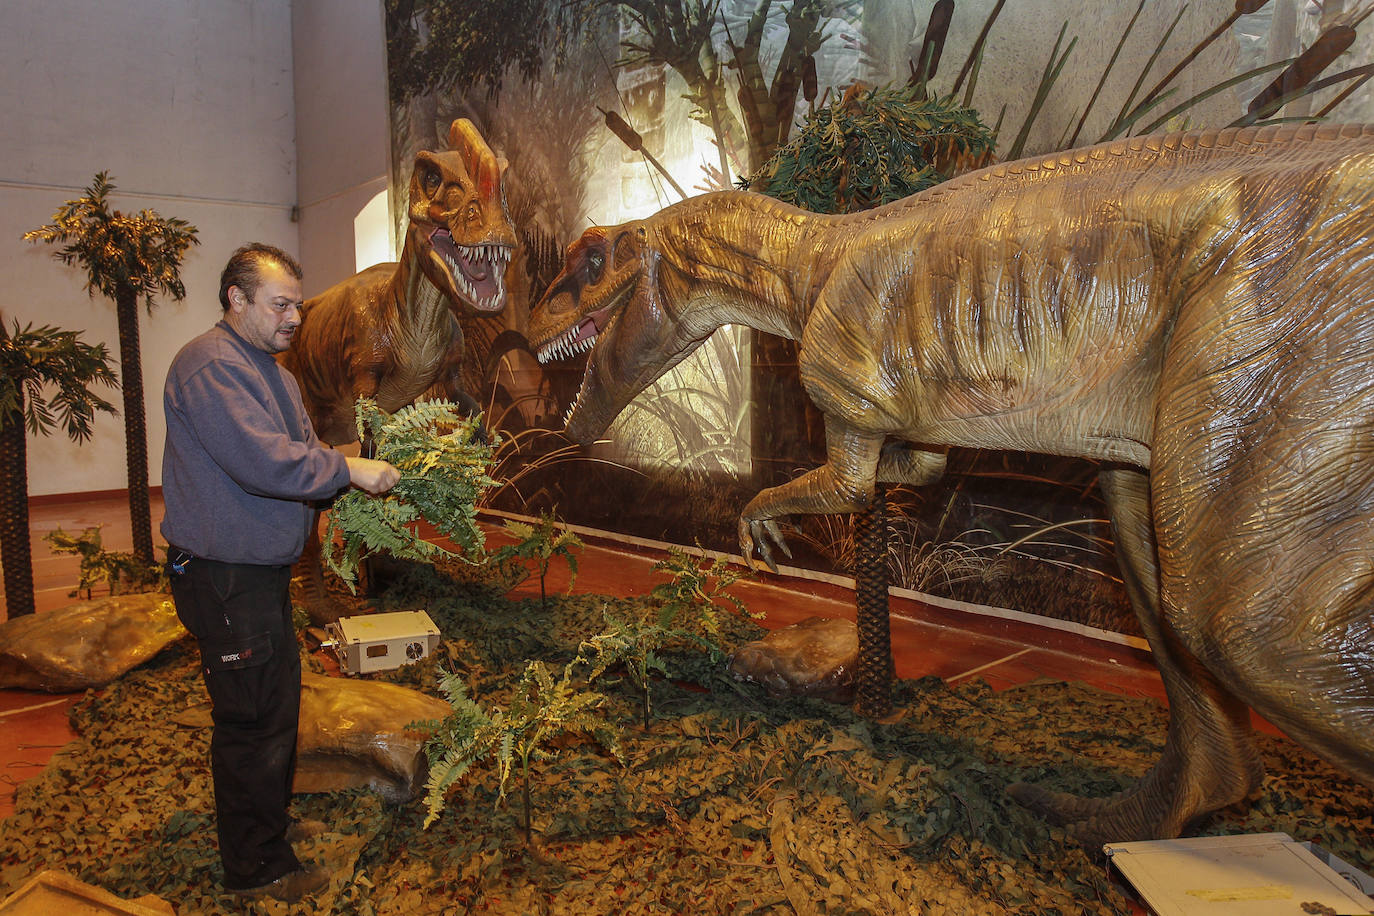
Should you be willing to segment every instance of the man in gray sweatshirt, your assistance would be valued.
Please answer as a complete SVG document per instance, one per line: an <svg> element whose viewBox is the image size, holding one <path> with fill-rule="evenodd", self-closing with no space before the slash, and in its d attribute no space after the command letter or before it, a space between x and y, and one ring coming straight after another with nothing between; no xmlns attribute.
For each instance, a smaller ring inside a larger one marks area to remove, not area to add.
<svg viewBox="0 0 1374 916"><path fill-rule="evenodd" d="M300 664L289 596L291 565L299 558L313 520L314 502L333 498L352 484L377 495L393 487L399 474L388 462L346 457L322 444L312 429L295 379L272 358L289 347L300 318L302 269L288 254L271 246L253 243L236 251L222 273L220 295L224 319L181 349L170 368L163 396L167 427L163 469L164 518L160 530L168 544L173 598L181 621L199 642L204 682L213 704L211 763L224 887L238 893L293 901L328 884L323 868L303 868L290 846L294 827L287 810L294 767L300 695Z"/></svg>

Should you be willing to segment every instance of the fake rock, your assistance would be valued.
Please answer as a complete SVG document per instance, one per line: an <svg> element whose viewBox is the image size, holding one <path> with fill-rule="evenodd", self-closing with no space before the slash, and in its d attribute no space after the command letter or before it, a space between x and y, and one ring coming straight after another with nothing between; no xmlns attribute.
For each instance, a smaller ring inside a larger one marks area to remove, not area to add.
<svg viewBox="0 0 1374 916"><path fill-rule="evenodd" d="M773 696L799 696L846 702L852 699L854 672L858 656L857 624L848 620L811 617L797 623L771 632L765 638L741 646L731 658L730 671L737 680L759 683Z"/></svg>
<svg viewBox="0 0 1374 916"><path fill-rule="evenodd" d="M359 787L370 787L389 803L400 804L417 796L427 777L427 763L423 751L424 735L406 730L406 725L419 720L443 719L451 710L447 703L418 692L389 683L303 674L297 767L292 791L300 793L326 792Z"/></svg>
<svg viewBox="0 0 1374 916"><path fill-rule="evenodd" d="M186 635L169 596L158 592L107 597L78 603L0 623L0 688L16 688L54 692L71 692L102 686L156 655L164 647Z"/></svg>

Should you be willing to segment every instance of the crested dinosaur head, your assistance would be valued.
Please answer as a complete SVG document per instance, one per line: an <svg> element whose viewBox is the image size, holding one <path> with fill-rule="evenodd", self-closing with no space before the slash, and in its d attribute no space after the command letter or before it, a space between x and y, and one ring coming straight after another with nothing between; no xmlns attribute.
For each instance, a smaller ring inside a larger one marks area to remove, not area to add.
<svg viewBox="0 0 1374 916"><path fill-rule="evenodd" d="M714 328L698 329L690 326L673 300L685 303L691 298L666 296L662 287L666 278L660 275L660 256L651 243L651 233L643 220L615 226L589 229L567 249L563 269L531 313L529 338L541 363L589 351L582 385L566 419L566 435L586 445L595 440L635 396L698 347Z"/></svg>
<svg viewBox="0 0 1374 916"><path fill-rule="evenodd" d="M504 275L514 249L515 231L506 210L502 182L507 163L494 154L469 120L461 119L453 121L449 135L450 150L438 152L421 151L416 155L409 191L409 220L406 243L424 275L452 304L460 303L477 315L497 314L504 308L506 297Z"/></svg>

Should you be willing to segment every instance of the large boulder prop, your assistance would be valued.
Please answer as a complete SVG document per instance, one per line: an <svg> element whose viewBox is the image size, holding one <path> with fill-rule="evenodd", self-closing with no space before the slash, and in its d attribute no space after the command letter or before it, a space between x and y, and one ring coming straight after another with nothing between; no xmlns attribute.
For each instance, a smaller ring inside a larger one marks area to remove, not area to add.
<svg viewBox="0 0 1374 916"><path fill-rule="evenodd" d="M158 592L110 597L78 603L0 623L0 688L17 688L58 693L78 691L107 684L157 654L163 648L186 635L169 596Z"/></svg>
<svg viewBox="0 0 1374 916"><path fill-rule="evenodd" d="M758 683L774 697L796 696L817 698L839 703L851 702L854 691L854 678L858 657L858 638L856 625L853 621L812 616L792 625L772 631L765 638L745 644L734 653L730 662L730 673L738 680Z"/></svg>
<svg viewBox="0 0 1374 916"><path fill-rule="evenodd" d="M303 679L297 765L293 791L300 793L326 792L361 787L371 788L389 803L398 804L412 800L422 791L427 775L427 763L423 750L424 736L406 729L414 721L443 719L452 710L445 701L390 683L304 674Z"/></svg>

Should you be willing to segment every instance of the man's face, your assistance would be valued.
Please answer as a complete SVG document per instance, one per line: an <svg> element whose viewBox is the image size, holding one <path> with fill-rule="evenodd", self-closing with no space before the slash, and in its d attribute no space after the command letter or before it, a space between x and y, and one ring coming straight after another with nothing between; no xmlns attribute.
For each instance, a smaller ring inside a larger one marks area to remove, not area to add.
<svg viewBox="0 0 1374 916"><path fill-rule="evenodd" d="M229 288L230 308L226 318L231 327L249 344L271 354L283 352L290 347L294 332L300 323L300 307L302 303L302 284L286 270L271 260L259 263L260 284L251 300L243 289L235 286Z"/></svg>

